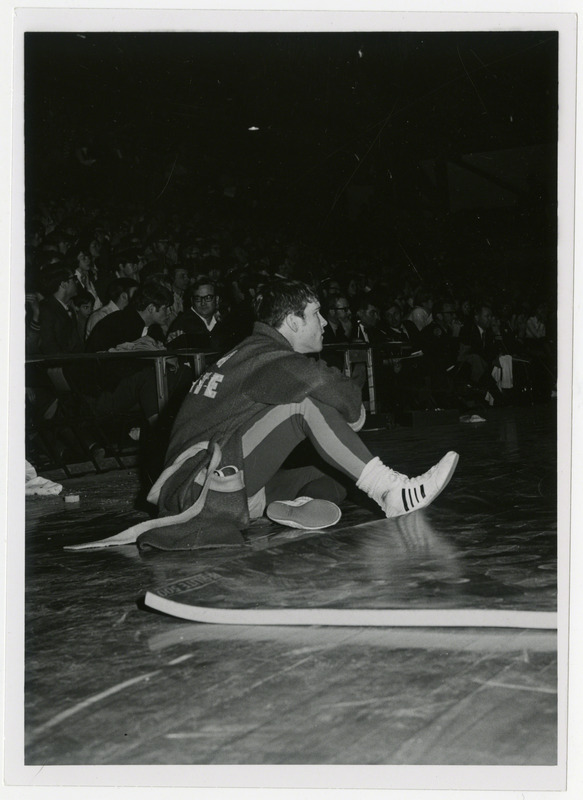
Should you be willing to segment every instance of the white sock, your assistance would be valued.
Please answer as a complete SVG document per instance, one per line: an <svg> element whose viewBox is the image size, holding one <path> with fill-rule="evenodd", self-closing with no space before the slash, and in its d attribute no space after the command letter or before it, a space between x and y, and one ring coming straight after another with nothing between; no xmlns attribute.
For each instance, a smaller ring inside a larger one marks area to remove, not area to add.
<svg viewBox="0 0 583 800"><path fill-rule="evenodd" d="M356 486L381 505L384 497L391 489L400 485L407 476L397 472L384 464L377 456L366 464L359 478L356 483Z"/></svg>

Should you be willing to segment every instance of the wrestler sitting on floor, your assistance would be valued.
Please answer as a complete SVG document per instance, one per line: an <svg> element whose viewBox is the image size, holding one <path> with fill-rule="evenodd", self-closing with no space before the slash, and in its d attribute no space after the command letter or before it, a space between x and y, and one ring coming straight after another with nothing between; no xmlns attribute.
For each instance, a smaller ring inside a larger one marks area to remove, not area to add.
<svg viewBox="0 0 583 800"><path fill-rule="evenodd" d="M148 498L158 506L159 517L133 528L139 547L149 546L162 549L191 549L243 543L241 532L252 519L264 515L284 525L314 530L334 525L342 516L337 504L346 494L339 483L315 467L281 470L284 461L299 443L308 439L325 462L354 481L356 486L377 502L387 517L397 517L430 504L450 481L459 457L452 451L425 474L412 479L391 469L371 454L356 432L364 425L365 414L358 385L337 370L304 355L321 351L325 321L320 314L318 298L308 286L296 280L275 280L264 286L256 300L257 321L252 334L207 370L191 387L175 420L166 457L166 466Z"/></svg>

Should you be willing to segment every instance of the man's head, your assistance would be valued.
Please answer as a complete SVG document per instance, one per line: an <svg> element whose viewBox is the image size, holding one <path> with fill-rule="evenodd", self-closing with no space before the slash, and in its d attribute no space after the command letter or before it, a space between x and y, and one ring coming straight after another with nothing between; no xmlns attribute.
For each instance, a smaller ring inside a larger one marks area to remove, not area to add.
<svg viewBox="0 0 583 800"><path fill-rule="evenodd" d="M136 292L132 299L132 304L144 321L145 326L156 324L163 326L168 322L174 298L172 292L166 287L154 281L147 281Z"/></svg>
<svg viewBox="0 0 583 800"><path fill-rule="evenodd" d="M57 263L57 264L47 266L42 272L41 278L44 296L52 295L66 305L77 293L78 288L73 271L67 267Z"/></svg>
<svg viewBox="0 0 583 800"><path fill-rule="evenodd" d="M136 248L128 248L118 252L115 257L116 269L115 273L118 278L130 278L135 280L139 280L140 264L141 255Z"/></svg>
<svg viewBox="0 0 583 800"><path fill-rule="evenodd" d="M481 329L486 330L490 328L492 323L492 310L489 304L485 302L481 302L476 304L474 308L474 319L476 323Z"/></svg>
<svg viewBox="0 0 583 800"><path fill-rule="evenodd" d="M369 300L367 299L360 304L358 311L359 320L366 329L377 327L380 319L380 312L377 306Z"/></svg>
<svg viewBox="0 0 583 800"><path fill-rule="evenodd" d="M92 294L85 290L80 290L73 299L73 304L78 315L87 319L92 312L94 303L94 298Z"/></svg>
<svg viewBox="0 0 583 800"><path fill-rule="evenodd" d="M114 302L119 309L122 310L127 307L133 295L137 290L139 285L137 281L129 278L119 278L111 282L107 287L107 295L108 301Z"/></svg>
<svg viewBox="0 0 583 800"><path fill-rule="evenodd" d="M170 274L172 281L173 290L180 294L181 294L188 288L190 281L189 271L184 267L177 264L170 269Z"/></svg>
<svg viewBox="0 0 583 800"><path fill-rule="evenodd" d="M319 314L320 305L315 292L306 284L300 281L280 279L268 282L262 286L255 300L255 312L258 320L274 328L285 337L297 353L321 352L323 331L327 321Z"/></svg>
<svg viewBox="0 0 583 800"><path fill-rule="evenodd" d="M75 256L76 262L74 267L83 273L88 273L92 266L92 259L91 254L88 247L82 247L76 250Z"/></svg>
<svg viewBox="0 0 583 800"><path fill-rule="evenodd" d="M434 315L443 328L450 329L455 321L455 304L450 301L443 301L436 307Z"/></svg>
<svg viewBox="0 0 583 800"><path fill-rule="evenodd" d="M187 302L194 311L205 320L211 320L217 310L217 297L215 285L208 276L200 276L190 288L188 293Z"/></svg>
<svg viewBox="0 0 583 800"><path fill-rule="evenodd" d="M385 318L391 328L399 329L401 325L402 321L402 314L400 306L396 303L391 303L393 304L389 305L385 312Z"/></svg>
<svg viewBox="0 0 583 800"><path fill-rule="evenodd" d="M322 282L320 286L321 291L324 297L328 302L328 306L329 308L333 297L337 297L341 293L341 289L340 284L336 279L329 278L325 278Z"/></svg>
<svg viewBox="0 0 583 800"><path fill-rule="evenodd" d="M331 297L329 301L328 309L329 317L332 321L346 324L351 319L351 310L347 298L346 298L339 294Z"/></svg>

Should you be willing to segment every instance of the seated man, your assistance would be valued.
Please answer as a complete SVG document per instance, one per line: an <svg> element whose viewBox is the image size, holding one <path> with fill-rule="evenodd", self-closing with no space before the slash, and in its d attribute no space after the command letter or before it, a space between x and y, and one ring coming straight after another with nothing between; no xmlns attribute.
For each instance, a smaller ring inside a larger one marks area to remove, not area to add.
<svg viewBox="0 0 583 800"><path fill-rule="evenodd" d="M138 282L130 278L116 278L107 285L106 294L108 302L100 308L92 313L87 322L85 333L85 337L88 337L97 323L113 312L122 310L127 307L131 298L139 286Z"/></svg>
<svg viewBox="0 0 583 800"><path fill-rule="evenodd" d="M172 303L172 294L167 288L152 281L146 281L138 290L127 307L109 314L96 325L87 340L86 347L87 352L106 352L112 350L164 350L162 327L169 314ZM94 377L98 380L99 392L88 393L94 395L91 405L95 413L103 417L126 411L138 405L150 425L158 419L158 398L154 370L145 361L137 360L108 361L94 366ZM173 374L169 371L167 375L169 390L173 389Z"/></svg>
<svg viewBox="0 0 583 800"><path fill-rule="evenodd" d="M399 342L410 346L414 350L421 349L421 342L419 330L413 321L407 319L403 320L401 308L397 303L393 302L385 310L384 318L386 325L387 340L391 342Z"/></svg>
<svg viewBox="0 0 583 800"><path fill-rule="evenodd" d="M180 313L170 326L167 338L167 345L173 349L191 348L203 351L225 351L225 330L218 313L218 297L214 283L207 276L201 276L185 291L184 304L185 310Z"/></svg>
<svg viewBox="0 0 583 800"><path fill-rule="evenodd" d="M500 399L500 394L492 377L491 373L494 366L499 365L498 358L502 348L502 341L499 331L494 332L492 324L493 319L491 306L487 301L477 302L473 310L473 321L464 325L460 331L459 340L459 350L457 360L460 367L460 373L475 387L485 394L485 399L490 403Z"/></svg>
<svg viewBox="0 0 583 800"><path fill-rule="evenodd" d="M347 299L340 295L334 295L330 297L327 312L327 324L324 331L324 344L332 344L350 342L353 338L353 327L351 310Z"/></svg>
<svg viewBox="0 0 583 800"><path fill-rule="evenodd" d="M126 343L138 343L135 349L163 349L163 336L162 328L171 312L172 294L167 288L153 281L143 283L130 302L124 309L107 315L94 327L86 343L86 350L90 352L106 351ZM138 346L143 339L143 347Z"/></svg>
<svg viewBox="0 0 583 800"><path fill-rule="evenodd" d="M79 333L74 313L71 307L71 302L77 293L78 289L74 274L68 267L57 264L46 267L41 277L44 289L45 299L39 304L40 351L47 355L83 352L83 341Z"/></svg>
<svg viewBox="0 0 583 800"><path fill-rule="evenodd" d="M461 325L456 317L454 302L445 300L436 303L433 312L433 320L421 332L422 349L424 353L431 382L431 393L440 407L455 407L457 403L455 388L456 367L459 348L459 336Z"/></svg>
<svg viewBox="0 0 583 800"><path fill-rule="evenodd" d="M256 321L253 334L213 365L191 387L179 411L171 433L165 468L147 498L158 506L159 517L140 524L114 537L117 544L138 541L139 546L173 551L242 543L241 530L265 511L269 518L284 525L313 530L336 524L341 512L331 499L343 498L343 486L313 466L283 471L282 464L299 443L307 439L330 468L341 473L377 502L387 517L397 517L430 504L447 485L457 464L458 454L451 452L425 474L411 479L389 468L370 452L356 432L363 427L365 416L359 388L351 378L304 354L321 352L325 321L320 314L318 298L306 283L283 279L265 285L256 298Z"/></svg>

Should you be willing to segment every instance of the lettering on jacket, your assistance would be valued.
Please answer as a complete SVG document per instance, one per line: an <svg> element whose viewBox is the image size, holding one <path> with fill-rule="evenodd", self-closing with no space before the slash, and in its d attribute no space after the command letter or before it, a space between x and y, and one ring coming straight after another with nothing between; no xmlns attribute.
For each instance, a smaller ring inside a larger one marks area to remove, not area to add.
<svg viewBox="0 0 583 800"><path fill-rule="evenodd" d="M190 393L195 394L199 394L202 392L205 397L216 398L217 389L218 385L224 380L224 375L218 372L209 372L205 372L191 387ZM222 367L227 360L238 351L234 350L216 362L216 367Z"/></svg>

